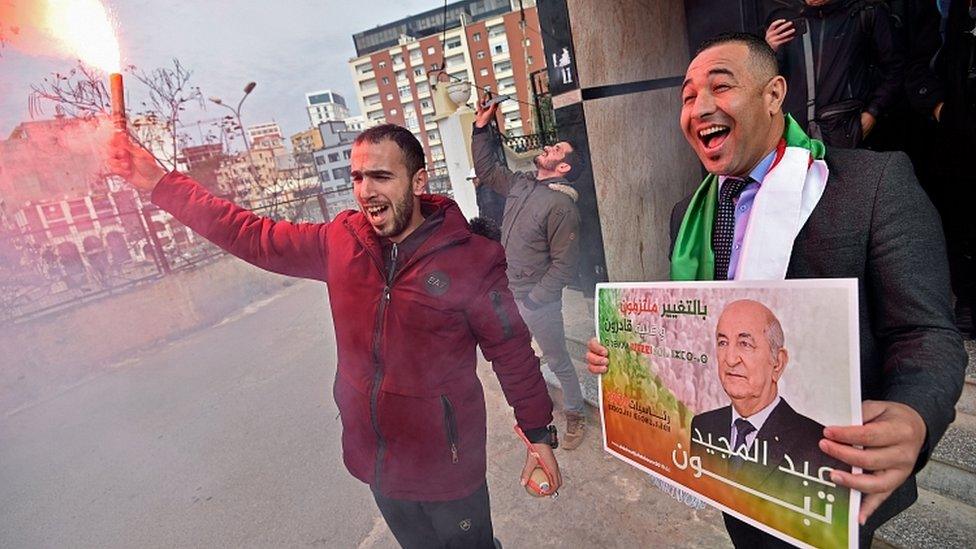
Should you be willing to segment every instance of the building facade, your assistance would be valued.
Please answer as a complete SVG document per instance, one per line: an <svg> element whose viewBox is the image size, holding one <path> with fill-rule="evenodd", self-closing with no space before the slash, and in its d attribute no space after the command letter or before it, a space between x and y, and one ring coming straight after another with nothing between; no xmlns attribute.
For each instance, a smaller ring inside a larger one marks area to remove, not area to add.
<svg viewBox="0 0 976 549"><path fill-rule="evenodd" d="M445 168L444 152L437 126L431 87L458 81L470 82L477 90L512 96L515 100L504 101L500 107L499 128L508 135L513 136L535 133L534 100L531 82L533 75L545 70L546 64L535 1L523 0L520 10L518 0L465 0L447 5L447 30L443 31L443 7L353 35L358 57L349 62L360 108L368 126L384 122L394 123L408 128L419 138L427 153L428 167L437 170Z"/></svg>
<svg viewBox="0 0 976 549"><path fill-rule="evenodd" d="M278 124L274 122L266 123L249 126L247 132L252 148L260 148L273 149L283 147L283 136L280 128Z"/></svg>
<svg viewBox="0 0 976 549"><path fill-rule="evenodd" d="M305 94L306 100L306 108L312 128L317 128L321 123L329 121L339 121L343 120L349 116L349 111L347 107L345 99L340 95L330 90L319 90L321 91L310 92Z"/></svg>
<svg viewBox="0 0 976 549"><path fill-rule="evenodd" d="M321 185L328 207L330 219L343 210L357 208L352 191L352 182L350 176L351 153L353 142L361 131L355 130L349 130L344 122L335 121L320 124L319 129L322 139L323 147L313 153L315 163Z"/></svg>

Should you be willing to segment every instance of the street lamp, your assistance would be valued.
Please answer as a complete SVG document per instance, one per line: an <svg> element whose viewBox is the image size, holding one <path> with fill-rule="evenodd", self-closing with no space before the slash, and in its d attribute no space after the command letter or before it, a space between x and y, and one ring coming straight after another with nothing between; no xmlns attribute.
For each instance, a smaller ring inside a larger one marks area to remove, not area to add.
<svg viewBox="0 0 976 549"><path fill-rule="evenodd" d="M224 103L221 98L213 96L209 98L210 101L220 106L227 108L233 112L237 120L239 129L247 151L250 155L250 146L241 120L240 111L242 105L244 101L256 86L256 83L252 81L247 83L243 89L244 94L235 108L232 107Z"/></svg>
<svg viewBox="0 0 976 549"><path fill-rule="evenodd" d="M248 83L243 87L244 94L238 103L236 108L230 106L223 102L221 98L212 95L209 100L215 104L226 108L232 112L236 118L239 130L244 143L247 154L248 164L248 171L252 179L251 185L259 184L257 171L254 165L251 149L246 133L241 120L240 110L244 101L257 85L253 81Z"/></svg>

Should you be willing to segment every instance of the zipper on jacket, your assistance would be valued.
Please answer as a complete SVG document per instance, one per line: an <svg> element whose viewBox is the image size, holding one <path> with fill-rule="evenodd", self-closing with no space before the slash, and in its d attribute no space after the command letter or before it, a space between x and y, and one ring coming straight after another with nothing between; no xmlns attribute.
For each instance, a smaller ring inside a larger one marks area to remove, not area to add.
<svg viewBox="0 0 976 549"><path fill-rule="evenodd" d="M374 466L374 482L379 492L381 466L385 451L385 441L380 430L378 418L378 397L384 373L381 355L381 346L387 308L391 298L391 286L396 267L398 251L397 243L393 243L391 251L391 264L386 276L386 283L384 287L379 306L374 330L372 350L375 371L373 379L373 385L370 397L370 404L371 422L378 441L376 460Z"/></svg>
<svg viewBox="0 0 976 549"><path fill-rule="evenodd" d="M456 421L453 407L446 395L441 395L441 399L444 411L444 416L446 432L448 444L451 450L452 458L452 463L458 463L459 459L457 443L457 432Z"/></svg>
<svg viewBox="0 0 976 549"><path fill-rule="evenodd" d="M512 336L512 328L510 320L504 309L500 293L498 290L493 290L489 292L489 297L494 311L502 327L503 335L506 340Z"/></svg>

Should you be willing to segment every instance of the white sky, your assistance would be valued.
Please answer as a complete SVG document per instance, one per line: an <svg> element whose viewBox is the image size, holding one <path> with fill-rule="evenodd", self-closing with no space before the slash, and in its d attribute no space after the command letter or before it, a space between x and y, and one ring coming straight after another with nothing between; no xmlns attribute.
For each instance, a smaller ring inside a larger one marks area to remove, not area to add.
<svg viewBox="0 0 976 549"><path fill-rule="evenodd" d="M407 16L443 6L438 0L281 0L277 1L231 0L102 0L117 18L124 65L150 69L169 64L174 56L194 72L190 82L200 87L205 97L216 96L236 106L245 83L252 80L258 84L241 109L244 126L276 120L286 137L309 127L303 99L306 92L330 88L343 95L354 115L358 111L347 61L355 55L352 34ZM29 86L56 71L66 72L74 66L74 60L26 56L9 46L0 51L0 139L4 139L19 122L30 120L28 109ZM132 77L126 80L129 108L136 108L138 83ZM209 104L203 118L213 118L229 114L228 110ZM48 116L54 113L50 105L43 110ZM184 121L193 121L197 113L191 113Z"/></svg>

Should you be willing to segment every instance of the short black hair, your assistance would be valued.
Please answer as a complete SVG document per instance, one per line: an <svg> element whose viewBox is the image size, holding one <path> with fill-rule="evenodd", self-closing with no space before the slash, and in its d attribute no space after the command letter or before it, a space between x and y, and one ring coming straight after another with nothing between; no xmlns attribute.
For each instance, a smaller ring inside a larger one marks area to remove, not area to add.
<svg viewBox="0 0 976 549"><path fill-rule="evenodd" d="M566 140L562 140L569 144L572 150L564 155L563 161L570 166L570 170L563 176L567 181L574 182L581 176L586 167L586 156L576 146L572 141Z"/></svg>
<svg viewBox="0 0 976 549"><path fill-rule="evenodd" d="M763 71L765 76L771 78L779 74L779 70L775 52L762 37L755 34L743 32L725 32L703 41L696 52L696 56L706 50L719 45L734 43L744 44L748 47L751 58L756 68Z"/></svg>
<svg viewBox="0 0 976 549"><path fill-rule="evenodd" d="M406 128L393 124L383 124L366 129L354 139L354 145L360 145L365 142L375 144L388 140L392 141L400 148L409 177L413 177L417 172L425 167L425 156L423 147L414 135Z"/></svg>

